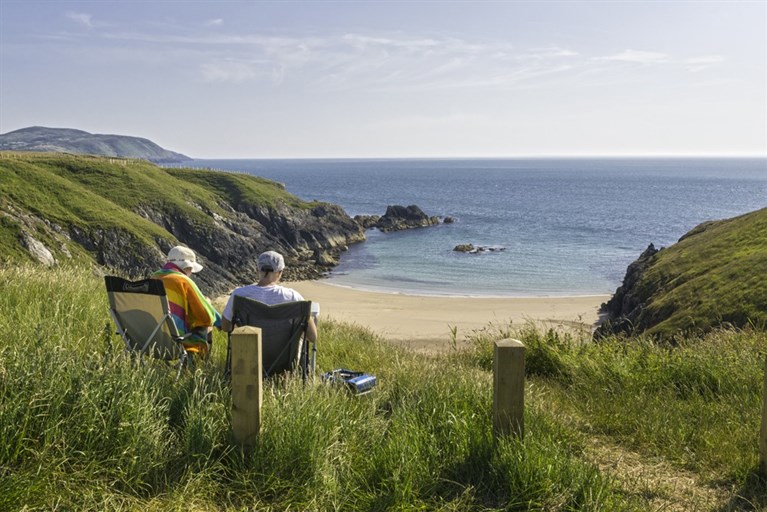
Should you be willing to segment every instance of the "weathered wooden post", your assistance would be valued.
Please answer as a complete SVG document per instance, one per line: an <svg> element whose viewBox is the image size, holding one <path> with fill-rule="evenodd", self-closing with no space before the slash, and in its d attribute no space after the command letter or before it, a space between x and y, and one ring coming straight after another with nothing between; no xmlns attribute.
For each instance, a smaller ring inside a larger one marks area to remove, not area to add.
<svg viewBox="0 0 767 512"><path fill-rule="evenodd" d="M759 443L760 453L760 470L763 475L767 476L767 356L765 362L765 370L763 386L763 402L761 426Z"/></svg>
<svg viewBox="0 0 767 512"><path fill-rule="evenodd" d="M247 326L236 328L231 335L231 376L232 398L232 429L235 440L247 449L252 447L260 430L261 420L261 410L263 398L262 333L260 328Z"/></svg>
<svg viewBox="0 0 767 512"><path fill-rule="evenodd" d="M525 347L522 342L512 339L505 339L495 342L494 351L494 368L493 425L495 437L511 434L524 438L524 399L525 377Z"/></svg>

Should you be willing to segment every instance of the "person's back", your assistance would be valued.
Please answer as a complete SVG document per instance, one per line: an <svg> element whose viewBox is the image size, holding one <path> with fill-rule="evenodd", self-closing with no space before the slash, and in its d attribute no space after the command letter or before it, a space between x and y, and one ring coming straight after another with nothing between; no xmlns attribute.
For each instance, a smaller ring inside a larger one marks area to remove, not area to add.
<svg viewBox="0 0 767 512"><path fill-rule="evenodd" d="M238 288L233 291L233 295L245 297L270 305L280 304L286 302L299 301L304 300L303 296L299 293L291 288L276 284L264 286L260 286L256 283Z"/></svg>
<svg viewBox="0 0 767 512"><path fill-rule="evenodd" d="M301 294L295 290L278 284L284 269L284 259L280 254L273 251L267 251L259 256L258 262L259 272L259 281L254 284L237 288L232 293L227 303L223 313L222 330L232 331L233 305L235 295L259 301L268 305L274 305L289 302L305 300ZM310 317L307 329L306 336L309 341L316 341L317 337L316 323Z"/></svg>
<svg viewBox="0 0 767 512"><path fill-rule="evenodd" d="M188 351L203 354L207 354L211 340L211 331L213 326L220 326L221 316L204 296L190 277L191 273L200 271L203 267L197 263L194 252L185 247L177 246L169 251L167 263L159 270L153 273L150 277L162 281L166 291L172 318L181 336L192 333L184 342L184 346Z"/></svg>

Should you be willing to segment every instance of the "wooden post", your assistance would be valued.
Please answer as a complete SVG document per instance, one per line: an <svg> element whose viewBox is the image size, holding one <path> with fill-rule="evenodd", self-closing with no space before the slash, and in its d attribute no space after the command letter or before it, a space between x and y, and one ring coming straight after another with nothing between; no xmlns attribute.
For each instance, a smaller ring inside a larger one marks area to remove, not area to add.
<svg viewBox="0 0 767 512"><path fill-rule="evenodd" d="M235 329L231 334L231 375L232 397L232 429L235 440L247 449L252 447L260 430L263 395L262 376L263 371L262 356L262 334L260 328L247 326Z"/></svg>
<svg viewBox="0 0 767 512"><path fill-rule="evenodd" d="M521 439L524 435L524 399L525 377L525 347L522 342L512 339L506 339L495 342L494 352L494 367L493 427L496 438L503 435L514 434Z"/></svg>
<svg viewBox="0 0 767 512"><path fill-rule="evenodd" d="M767 357L765 363L765 371L763 387L763 402L761 426L759 443L760 453L760 463L759 465L762 475L767 476Z"/></svg>

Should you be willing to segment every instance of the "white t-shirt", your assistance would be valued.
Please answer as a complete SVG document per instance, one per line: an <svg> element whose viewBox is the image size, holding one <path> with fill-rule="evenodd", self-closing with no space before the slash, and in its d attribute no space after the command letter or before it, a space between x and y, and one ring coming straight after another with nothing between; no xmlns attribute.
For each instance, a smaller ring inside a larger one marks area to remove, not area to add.
<svg viewBox="0 0 767 512"><path fill-rule="evenodd" d="M290 288L279 285L259 286L254 284L235 289L232 293L227 303L222 316L229 321L232 319L234 296L240 296L256 300L269 305L273 305L288 302L305 300L300 293Z"/></svg>

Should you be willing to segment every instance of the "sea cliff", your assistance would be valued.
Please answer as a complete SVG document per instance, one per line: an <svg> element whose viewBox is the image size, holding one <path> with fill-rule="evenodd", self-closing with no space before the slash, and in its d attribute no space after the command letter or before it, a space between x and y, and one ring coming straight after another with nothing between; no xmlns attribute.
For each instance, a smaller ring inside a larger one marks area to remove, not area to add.
<svg viewBox="0 0 767 512"><path fill-rule="evenodd" d="M365 240L364 230L337 205L304 201L288 193L281 184L249 175L178 168L168 169L140 160L41 153L0 152L0 264L34 262L49 266L72 264L92 265L103 272L114 272L137 277L144 276L162 264L169 248L178 244L187 245L196 251L205 269L195 277L205 292L212 295L225 292L239 285L256 279L256 258L260 252L271 249L283 253L287 261L286 280L318 277L331 268L348 245Z"/></svg>

